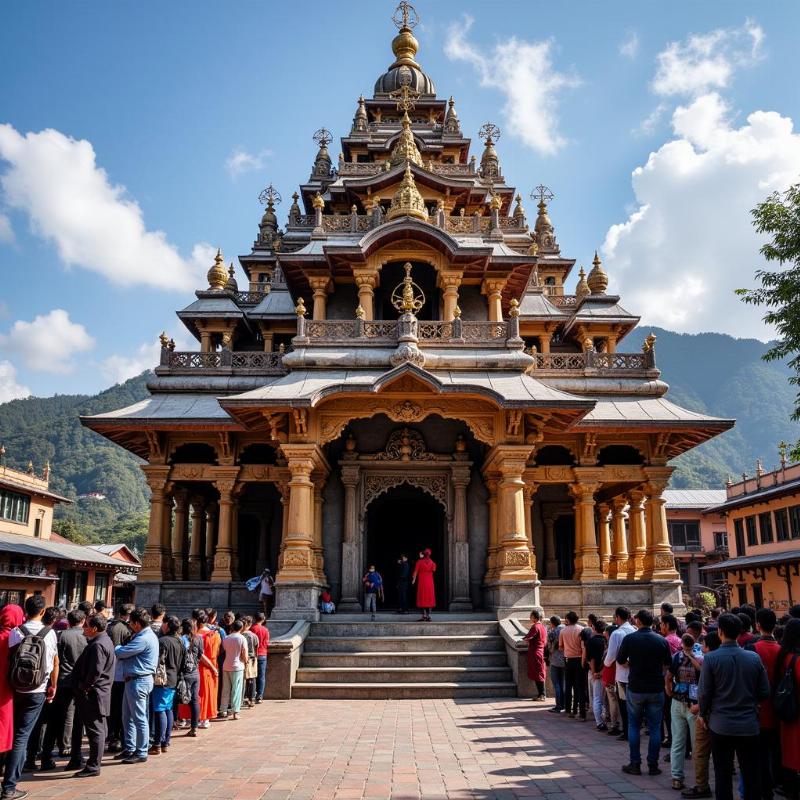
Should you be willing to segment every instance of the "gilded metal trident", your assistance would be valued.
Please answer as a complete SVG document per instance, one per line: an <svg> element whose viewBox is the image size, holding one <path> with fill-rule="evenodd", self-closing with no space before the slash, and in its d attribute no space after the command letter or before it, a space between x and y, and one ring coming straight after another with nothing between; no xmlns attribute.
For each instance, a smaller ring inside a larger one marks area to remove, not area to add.
<svg viewBox="0 0 800 800"><path fill-rule="evenodd" d="M413 6L405 0L401 0L395 11L392 19L398 29L413 29L418 24L419 20L418 14Z"/></svg>
<svg viewBox="0 0 800 800"><path fill-rule="evenodd" d="M282 198L279 192L271 184L263 190L259 195L258 199L261 204L267 204L271 209L274 205L282 203Z"/></svg>
<svg viewBox="0 0 800 800"><path fill-rule="evenodd" d="M530 194L530 198L535 201L538 201L540 204L549 202L554 199L555 195L550 189L542 184L539 184Z"/></svg>

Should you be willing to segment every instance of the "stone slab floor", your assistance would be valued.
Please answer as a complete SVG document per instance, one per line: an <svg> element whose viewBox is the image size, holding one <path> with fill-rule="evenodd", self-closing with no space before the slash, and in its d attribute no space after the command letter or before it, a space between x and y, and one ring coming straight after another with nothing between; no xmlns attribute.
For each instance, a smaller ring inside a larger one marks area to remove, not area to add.
<svg viewBox="0 0 800 800"><path fill-rule="evenodd" d="M611 798L673 800L680 795L671 790L667 764L661 777L628 777L619 768L627 759L627 745L595 730L593 725L546 713L551 704L537 704L527 700L445 700L330 701L316 700L270 701L243 712L239 721L218 721L194 739L177 730L168 754L150 757L147 764L125 766L106 759L101 777L78 780L61 773L25 773L20 788L29 789L32 798L142 798L146 800L314 800L481 798L545 798L549 800L606 800ZM687 784L693 781L693 764L687 761Z"/></svg>

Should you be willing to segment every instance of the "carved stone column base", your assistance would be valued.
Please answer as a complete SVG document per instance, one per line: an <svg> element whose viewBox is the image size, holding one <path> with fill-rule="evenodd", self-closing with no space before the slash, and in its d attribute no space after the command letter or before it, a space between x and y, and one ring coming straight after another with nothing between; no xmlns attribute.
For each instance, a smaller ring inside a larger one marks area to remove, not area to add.
<svg viewBox="0 0 800 800"><path fill-rule="evenodd" d="M600 570L600 561L598 553L578 553L575 558L575 568L573 580L583 583L594 582L605 579Z"/></svg>
<svg viewBox="0 0 800 800"><path fill-rule="evenodd" d="M185 557L181 554L177 554L172 557L171 575L173 580L182 580L184 577L184 571L186 566Z"/></svg>
<svg viewBox="0 0 800 800"><path fill-rule="evenodd" d="M276 604L270 617L270 621L285 621L308 620L314 622L318 621L320 617L318 603L321 586L317 581L305 582L288 582L284 581L276 584Z"/></svg>
<svg viewBox="0 0 800 800"><path fill-rule="evenodd" d="M140 573L138 582L147 581L160 581L169 578L170 565L163 552L160 548L146 548L142 560L142 569Z"/></svg>
<svg viewBox="0 0 800 800"><path fill-rule="evenodd" d="M200 580L202 577L202 561L198 558L190 557L188 568L188 580Z"/></svg>
<svg viewBox="0 0 800 800"><path fill-rule="evenodd" d="M626 575L628 580L637 580L644 579L645 572L644 565L644 554L636 554L629 557L627 565L627 573L620 571L619 578L624 579Z"/></svg>
<svg viewBox="0 0 800 800"><path fill-rule="evenodd" d="M609 563L607 574L610 580L625 580L627 577L629 565L629 558L612 558Z"/></svg>
<svg viewBox="0 0 800 800"><path fill-rule="evenodd" d="M211 579L214 582L228 582L232 580L231 559L230 551L226 550L219 550L215 553L214 560L214 564Z"/></svg>
<svg viewBox="0 0 800 800"><path fill-rule="evenodd" d="M527 547L514 549L502 549L497 552L497 565L492 582L523 583L539 580L532 563L531 554Z"/></svg>
<svg viewBox="0 0 800 800"><path fill-rule="evenodd" d="M648 580L659 581L673 581L681 579L675 565L674 557L670 551L645 554L644 562L644 575Z"/></svg>

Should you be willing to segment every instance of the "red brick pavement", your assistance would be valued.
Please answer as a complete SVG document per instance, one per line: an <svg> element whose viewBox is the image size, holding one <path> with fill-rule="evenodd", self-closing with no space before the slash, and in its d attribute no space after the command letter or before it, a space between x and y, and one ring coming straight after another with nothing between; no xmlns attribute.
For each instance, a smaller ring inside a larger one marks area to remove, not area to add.
<svg viewBox="0 0 800 800"><path fill-rule="evenodd" d="M270 701L243 713L241 720L215 722L194 740L177 730L169 752L140 765L122 765L107 759L99 778L73 780L70 773L25 774L19 788L29 789L32 798L145 798L149 800L349 800L469 798L545 798L549 800L646 800L677 800L679 794L671 790L667 764L661 777L627 777L619 769L627 759L627 745L594 730L594 725L546 713L547 706L516 699L490 701L458 700L323 701L319 700ZM687 783L694 773L691 761L687 763Z"/></svg>

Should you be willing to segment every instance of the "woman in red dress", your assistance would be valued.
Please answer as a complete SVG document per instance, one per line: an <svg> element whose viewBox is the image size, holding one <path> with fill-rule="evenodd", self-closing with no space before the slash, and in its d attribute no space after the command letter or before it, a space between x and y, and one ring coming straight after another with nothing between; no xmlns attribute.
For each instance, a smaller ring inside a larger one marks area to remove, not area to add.
<svg viewBox="0 0 800 800"><path fill-rule="evenodd" d="M417 562L412 577L412 584L416 583L417 587L416 604L423 614L419 621L431 621L431 616L430 612L436 605L434 582L434 574L437 565L431 560L431 550L426 548L421 554L421 558Z"/></svg>
<svg viewBox="0 0 800 800"><path fill-rule="evenodd" d="M9 647L8 643L10 632L24 622L24 614L20 606L12 604L0 609L0 754L11 750L13 742L14 727L13 710L14 691L8 682L9 664Z"/></svg>
<svg viewBox="0 0 800 800"><path fill-rule="evenodd" d="M527 668L528 678L536 683L538 694L533 700L545 701L545 664L544 653L547 636L547 632L540 620L542 615L539 610L535 609L530 614L531 628L523 640L528 642L527 659Z"/></svg>
<svg viewBox="0 0 800 800"><path fill-rule="evenodd" d="M795 692L800 695L800 619L792 619L786 624L781 642L781 647L776 661L775 679L772 686L776 687L785 674L793 658L797 658L794 665ZM780 730L782 762L787 771L797 773L800 769L800 717L796 717L792 722L780 721Z"/></svg>

